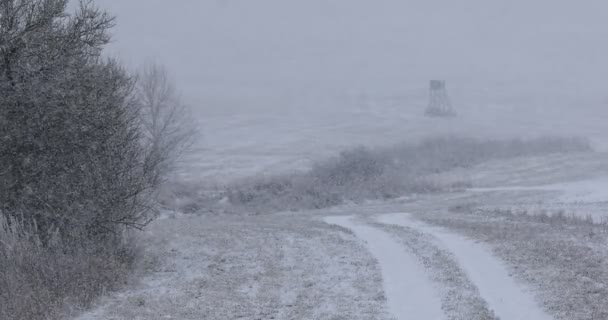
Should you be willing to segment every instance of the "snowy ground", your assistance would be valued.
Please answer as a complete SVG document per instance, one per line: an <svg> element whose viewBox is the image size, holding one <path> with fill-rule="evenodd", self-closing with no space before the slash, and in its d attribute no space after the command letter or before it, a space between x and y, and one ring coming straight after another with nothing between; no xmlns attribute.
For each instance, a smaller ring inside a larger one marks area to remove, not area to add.
<svg viewBox="0 0 608 320"><path fill-rule="evenodd" d="M606 319L608 313L608 228L587 221L563 219L548 220L536 215L492 211L496 208L535 206L539 208L560 205L574 195L578 198L571 206L596 206L606 199L596 192L604 188L603 179L534 185L537 181L556 180L569 174L550 174L545 168L551 165L561 167L564 162L549 158L503 161L500 171L488 164L470 170L481 175L472 181L487 189L439 195L408 196L391 202L373 202L310 212L288 213L246 217L181 215L157 221L146 234L147 275L135 286L121 293L104 297L95 309L82 315L79 320L102 319L464 319ZM527 171L513 176L522 187L502 186L491 183L524 162L534 162ZM581 167L591 167L590 163L601 163L605 154L557 156L562 159L579 159ZM570 171L583 170L569 162Z"/></svg>
<svg viewBox="0 0 608 320"><path fill-rule="evenodd" d="M146 254L140 283L102 298L93 309L81 315L77 320L108 319L411 319L552 319L565 320L608 319L608 229L603 225L570 218L546 218L559 211L585 218L588 214L597 222L608 216L608 153L592 153L494 161L437 175L436 180L470 181L475 188L466 192L429 195L413 195L387 202L374 201L310 212L282 213L254 216L196 215L168 214L168 218L155 221L143 237ZM440 133L493 137L531 136L555 133L578 134L590 137L595 146L605 147L605 117L567 117L561 112L516 117L513 109L490 110L483 107L460 110L460 116L451 121L421 117L424 97L398 97L387 102L377 97L349 111L347 117L328 103L305 109L315 102L274 112L234 114L233 109L206 117L202 122L204 138L199 152L190 155L180 177L193 183L219 184L231 179L255 174L307 168L312 160L330 155L350 146L390 144ZM413 106L404 113L403 105Z"/></svg>
<svg viewBox="0 0 608 320"><path fill-rule="evenodd" d="M98 308L80 317L84 319L263 319L391 319L386 310L381 274L373 258L351 233L315 220L292 217L235 217L207 218L191 216L157 221L146 235L148 243L148 274L139 285L125 292L102 299Z"/></svg>

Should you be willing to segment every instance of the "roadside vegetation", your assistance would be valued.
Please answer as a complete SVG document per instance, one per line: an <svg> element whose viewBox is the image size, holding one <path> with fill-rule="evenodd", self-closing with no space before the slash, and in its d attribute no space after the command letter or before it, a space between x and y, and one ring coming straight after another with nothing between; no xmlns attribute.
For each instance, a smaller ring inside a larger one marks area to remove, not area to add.
<svg viewBox="0 0 608 320"><path fill-rule="evenodd" d="M68 12L68 0L2 0L0 4L0 319L62 319L69 310L87 307L98 295L123 285L137 260L138 254L131 231L143 228L157 216L156 196L181 151L188 146L194 134L192 128L185 124L185 111L163 68L152 65L139 74L130 72L117 61L103 57L103 50L111 39L109 32L115 22L113 17L89 1L81 1L75 12Z"/></svg>

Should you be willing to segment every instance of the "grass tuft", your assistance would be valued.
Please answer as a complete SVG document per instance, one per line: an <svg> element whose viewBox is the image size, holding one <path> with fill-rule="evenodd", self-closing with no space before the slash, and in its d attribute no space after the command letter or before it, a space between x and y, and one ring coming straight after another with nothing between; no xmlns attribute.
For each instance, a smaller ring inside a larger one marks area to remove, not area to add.
<svg viewBox="0 0 608 320"><path fill-rule="evenodd" d="M89 307L94 299L105 292L115 290L125 284L139 252L133 240L122 240L118 243L111 243L118 240L74 242L64 241L58 233L53 233L43 245L37 227L34 223L25 223L13 218L7 218L0 213L0 289L0 319L24 320L47 319L62 319L76 313L81 309Z"/></svg>

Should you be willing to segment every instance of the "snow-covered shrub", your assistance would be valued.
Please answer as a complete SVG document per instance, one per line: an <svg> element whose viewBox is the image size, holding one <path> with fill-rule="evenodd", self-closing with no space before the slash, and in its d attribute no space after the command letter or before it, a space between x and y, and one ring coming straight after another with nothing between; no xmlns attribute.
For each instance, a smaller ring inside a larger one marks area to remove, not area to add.
<svg viewBox="0 0 608 320"><path fill-rule="evenodd" d="M309 174L318 180L318 182L330 185L341 186L345 186L350 184L354 184L370 182L383 174L386 167L386 158L380 157L369 149L361 147L350 150L344 151L336 158L325 161L315 164Z"/></svg>
<svg viewBox="0 0 608 320"><path fill-rule="evenodd" d="M160 178L150 152L141 146L138 113L139 105L133 94L135 81L118 63L101 58L101 51L109 40L108 29L113 25L113 19L87 2L73 15L65 15L67 1L57 0L44 1L23 0L0 2L3 16L0 38L3 48L0 53L0 167L4 171L0 180L0 204L5 214L36 222L41 233L58 227L63 234L95 236L112 234L123 225L139 227L149 221L149 199L147 192L154 189Z"/></svg>
<svg viewBox="0 0 608 320"><path fill-rule="evenodd" d="M315 178L310 176L296 175L288 175L284 176L256 177L249 179L243 180L237 185L232 185L227 187L226 194L231 204L245 208L255 213L265 211L269 208L273 210L290 210L322 208L340 204L342 200L341 196L325 184L321 183Z"/></svg>
<svg viewBox="0 0 608 320"><path fill-rule="evenodd" d="M8 215L35 221L42 232L58 227L63 236L111 237L126 227L142 228L154 217L155 193L178 156L192 140L192 126L185 126L185 111L168 79L166 71L158 66L150 66L138 77L132 76L117 62L101 57L104 46L110 41L109 30L114 24L113 17L94 7L91 1L83 1L75 14L68 14L66 0L16 0L0 2L0 89L0 208Z"/></svg>
<svg viewBox="0 0 608 320"><path fill-rule="evenodd" d="M372 149L360 147L342 152L334 158L316 163L308 172L293 174L250 178L230 185L226 192L230 203L247 211L262 212L284 210L317 209L341 204L347 201L356 201L393 198L405 195L464 189L471 184L467 181L437 181L432 175L456 168L469 167L489 160L565 152L583 152L592 150L586 140L573 138L545 137L527 140L514 139L508 140L491 140L487 141L458 137L433 137L416 144L405 144L389 147Z"/></svg>
<svg viewBox="0 0 608 320"><path fill-rule="evenodd" d="M162 73L144 75L139 82L117 62L103 57L102 51L110 39L109 31L115 20L105 12L96 8L91 1L82 1L74 14L67 13L68 0L9 0L0 2L0 216L3 220L0 253L5 257L0 262L0 293L0 317L8 314L10 319L53 319L53 314L45 315L43 309L54 310L63 299L76 298L78 302L85 302L106 289L110 289L122 279L133 255L125 236L128 228L142 228L155 217L157 206L155 196L174 160L173 154L186 138L177 123L181 110L168 88L167 81L146 87L156 100L145 100L141 88L161 78Z"/></svg>
<svg viewBox="0 0 608 320"><path fill-rule="evenodd" d="M590 145L586 139L554 137L543 137L525 140L519 139L495 140L486 140L458 137L434 137L422 141L418 144L404 144L379 150L378 152L389 158L394 168L418 175L421 174L436 173L459 167L470 167L492 159L503 159L524 156L531 156L567 152L586 152L591 150Z"/></svg>

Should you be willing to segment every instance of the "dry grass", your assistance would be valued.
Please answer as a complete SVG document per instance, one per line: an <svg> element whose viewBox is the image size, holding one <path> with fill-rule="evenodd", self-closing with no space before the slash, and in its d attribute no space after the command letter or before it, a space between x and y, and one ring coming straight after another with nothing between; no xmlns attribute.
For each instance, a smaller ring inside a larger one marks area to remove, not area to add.
<svg viewBox="0 0 608 320"><path fill-rule="evenodd" d="M451 214L428 214L420 217L429 222L441 225L461 232L474 239L479 239L492 245L495 253L505 261L515 276L521 280L531 284L544 306L556 319L579 320L608 319L608 233L608 226L604 223L595 222L591 219L572 216L560 211L539 210L535 212L477 209L473 206L463 205L456 207L452 207Z"/></svg>
<svg viewBox="0 0 608 320"><path fill-rule="evenodd" d="M51 235L50 239L44 246L38 237L36 226L23 224L16 220L9 220L0 214L0 289L0 319L22 320L51 319L62 319L82 308L88 307L95 298L107 291L115 290L124 284L134 264L137 250L131 242L113 243L88 241L77 243L65 243L58 234Z"/></svg>

